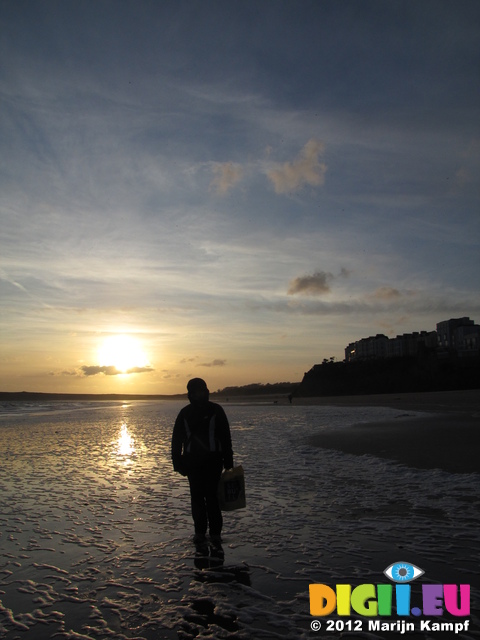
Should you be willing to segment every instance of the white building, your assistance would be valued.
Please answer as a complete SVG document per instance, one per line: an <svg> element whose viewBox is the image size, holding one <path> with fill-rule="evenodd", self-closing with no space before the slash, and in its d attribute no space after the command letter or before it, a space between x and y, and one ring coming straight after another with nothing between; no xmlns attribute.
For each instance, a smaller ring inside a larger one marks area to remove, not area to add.
<svg viewBox="0 0 480 640"><path fill-rule="evenodd" d="M437 333L438 347L441 352L446 355L453 352L461 357L472 355L477 355L480 351L480 326L475 324L474 321L467 317L464 317L440 322L437 325Z"/></svg>
<svg viewBox="0 0 480 640"><path fill-rule="evenodd" d="M385 358L417 356L420 351L427 349L435 349L437 346L437 335L435 331L430 332L422 331L408 334L397 335L395 338L389 339L386 335L380 334L354 342L349 344L345 350L345 358L346 362L362 360Z"/></svg>
<svg viewBox="0 0 480 640"><path fill-rule="evenodd" d="M347 362L358 360L375 359L388 357L388 351L387 347L389 338L383 334L378 334L375 336L361 339L361 340L349 344L345 350L345 358Z"/></svg>

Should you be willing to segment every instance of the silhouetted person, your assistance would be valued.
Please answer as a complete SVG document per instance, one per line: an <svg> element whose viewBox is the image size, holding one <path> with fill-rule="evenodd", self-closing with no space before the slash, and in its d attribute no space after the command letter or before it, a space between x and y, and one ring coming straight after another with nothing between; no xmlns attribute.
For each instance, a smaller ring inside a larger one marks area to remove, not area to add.
<svg viewBox="0 0 480 640"><path fill-rule="evenodd" d="M195 529L194 542L199 545L205 542L208 528L212 543L220 545L223 520L217 496L217 489L223 468L228 469L233 468L233 455L229 423L223 408L219 405L209 401L209 391L204 380L196 377L188 382L187 387L190 404L181 409L175 422L172 437L172 459L174 470L189 478L192 515Z"/></svg>

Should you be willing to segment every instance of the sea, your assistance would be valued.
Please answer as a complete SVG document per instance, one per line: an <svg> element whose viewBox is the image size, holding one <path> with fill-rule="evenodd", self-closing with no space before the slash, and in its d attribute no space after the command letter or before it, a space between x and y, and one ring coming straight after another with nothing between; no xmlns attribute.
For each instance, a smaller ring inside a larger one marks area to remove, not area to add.
<svg viewBox="0 0 480 640"><path fill-rule="evenodd" d="M173 471L169 452L173 422L184 402L140 401L12 402L0 406L0 638L7 640L200 639L321 638L382 638L390 640L401 635L368 624L368 619L352 611L346 618L333 611L328 617L315 619L310 613L309 584L351 585L391 583L383 572L394 562L410 563L422 571L424 584L472 584L468 629L443 633L420 629L419 619L408 617L417 626L404 634L409 638L478 639L480 520L478 509L479 474L453 474L437 469L416 469L368 455L358 456L311 446L311 437L325 429L344 429L358 423L393 420L405 412L382 407L297 406L285 404L228 402L224 404L231 426L235 464L244 467L247 508L224 513L223 550L194 548L187 480Z"/></svg>

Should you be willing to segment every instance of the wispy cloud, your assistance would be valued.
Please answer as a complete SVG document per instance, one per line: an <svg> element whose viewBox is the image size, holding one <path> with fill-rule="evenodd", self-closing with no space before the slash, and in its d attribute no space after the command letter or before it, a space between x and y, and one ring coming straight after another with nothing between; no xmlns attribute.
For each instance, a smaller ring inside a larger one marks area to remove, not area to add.
<svg viewBox="0 0 480 640"><path fill-rule="evenodd" d="M393 300L398 299L402 296L398 289L392 287L384 286L376 289L372 295L372 297L381 300Z"/></svg>
<svg viewBox="0 0 480 640"><path fill-rule="evenodd" d="M377 288L372 293L365 293L365 300L374 303L378 302L392 304L413 303L414 299L418 296L418 292L412 289L399 290L398 288L387 286L382 286Z"/></svg>
<svg viewBox="0 0 480 640"><path fill-rule="evenodd" d="M362 317L362 321L369 327L366 331L372 331L380 319L374 321L375 315L383 313L396 313L400 310L409 312L410 321L416 320L411 330L417 330L419 321L424 322L424 318L429 317L429 326L434 329L436 323L458 313L458 308L468 309L470 314L480 315L480 305L466 299L460 300L450 300L446 298L432 295L411 302L393 305L387 309L379 302L375 304L358 298L341 300L330 302L316 300L274 301L270 302L260 301L250 302L248 307L251 311L260 312L264 310L280 314L300 316L336 317L342 322L349 316L354 317L358 323Z"/></svg>
<svg viewBox="0 0 480 640"><path fill-rule="evenodd" d="M305 145L297 158L292 162L286 162L282 165L278 165L269 171L267 175L272 182L277 193L286 193L297 190L306 185L319 186L324 184L327 167L325 163L319 161L319 156L324 150L324 145L321 141L314 139L310 139Z"/></svg>
<svg viewBox="0 0 480 640"><path fill-rule="evenodd" d="M222 367L227 365L226 360L220 359L214 359L213 361L209 362L200 363L196 366L203 367Z"/></svg>
<svg viewBox="0 0 480 640"><path fill-rule="evenodd" d="M243 178L244 172L243 168L239 164L235 164L232 162L228 162L224 163L214 163L212 169L214 177L210 184L210 189L215 191L216 194L223 196L227 194Z"/></svg>

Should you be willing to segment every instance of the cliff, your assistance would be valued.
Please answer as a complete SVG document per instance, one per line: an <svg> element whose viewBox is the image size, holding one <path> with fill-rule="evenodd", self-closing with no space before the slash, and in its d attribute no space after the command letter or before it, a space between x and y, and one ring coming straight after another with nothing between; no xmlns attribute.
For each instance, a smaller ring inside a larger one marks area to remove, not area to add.
<svg viewBox="0 0 480 640"><path fill-rule="evenodd" d="M450 358L443 360L431 355L424 357L389 358L351 362L327 362L315 366L305 374L301 383L295 393L297 397L371 394L474 389L480 388L480 358Z"/></svg>

